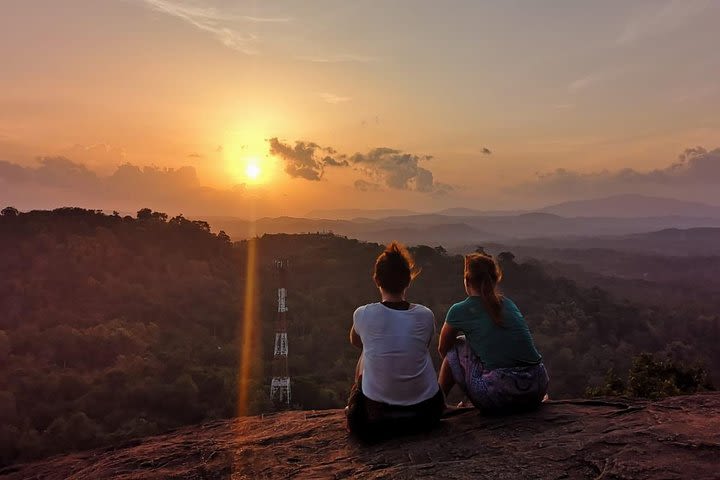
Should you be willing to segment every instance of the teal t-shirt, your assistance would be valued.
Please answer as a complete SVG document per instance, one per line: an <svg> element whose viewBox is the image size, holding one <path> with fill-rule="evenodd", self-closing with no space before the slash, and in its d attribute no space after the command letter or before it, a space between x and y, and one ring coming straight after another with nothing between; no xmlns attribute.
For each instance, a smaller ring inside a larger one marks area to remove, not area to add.
<svg viewBox="0 0 720 480"><path fill-rule="evenodd" d="M461 302L454 304L447 313L446 323L464 333L472 350L481 360L487 369L527 366L540 364L542 358L534 344L531 334L523 316L516 305L508 297L503 298L502 311L503 322L501 326L496 325L485 307L481 298L471 296Z"/></svg>

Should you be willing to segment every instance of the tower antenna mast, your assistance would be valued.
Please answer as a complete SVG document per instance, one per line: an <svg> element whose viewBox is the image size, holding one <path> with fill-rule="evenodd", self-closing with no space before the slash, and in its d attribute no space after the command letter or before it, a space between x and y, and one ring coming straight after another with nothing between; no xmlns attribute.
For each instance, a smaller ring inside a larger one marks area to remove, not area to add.
<svg viewBox="0 0 720 480"><path fill-rule="evenodd" d="M287 301L287 272L289 264L287 259L279 259L274 262L278 275L278 289L277 302L278 306L275 333L273 367L273 376L271 382L270 394L271 398L276 405L288 407L291 401L291 392L290 379L288 369L288 350L287 317L288 308Z"/></svg>

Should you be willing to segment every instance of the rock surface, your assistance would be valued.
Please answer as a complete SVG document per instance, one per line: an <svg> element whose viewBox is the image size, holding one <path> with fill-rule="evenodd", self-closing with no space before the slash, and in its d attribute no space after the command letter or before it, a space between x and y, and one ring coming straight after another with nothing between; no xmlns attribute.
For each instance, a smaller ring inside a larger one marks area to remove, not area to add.
<svg viewBox="0 0 720 480"><path fill-rule="evenodd" d="M398 438L374 445L362 445L349 439L343 428L343 412L336 410L311 412L297 411L211 423L137 441L110 449L96 450L52 458L40 462L10 467L0 471L0 477L8 479L226 479L333 478L390 479L438 478L459 479L482 478L507 479L720 479L720 392L666 399L653 403L620 400L550 401L537 412L509 417L484 417L470 411L445 419L435 432Z"/></svg>

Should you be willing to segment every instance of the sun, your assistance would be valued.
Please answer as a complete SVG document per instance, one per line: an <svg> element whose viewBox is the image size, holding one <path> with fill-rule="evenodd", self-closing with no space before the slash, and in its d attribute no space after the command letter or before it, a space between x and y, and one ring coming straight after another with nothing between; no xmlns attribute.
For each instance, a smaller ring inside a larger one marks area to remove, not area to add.
<svg viewBox="0 0 720 480"><path fill-rule="evenodd" d="M253 181L257 181L261 175L262 171L260 167L256 162L251 160L246 166L245 170L245 174L249 180Z"/></svg>

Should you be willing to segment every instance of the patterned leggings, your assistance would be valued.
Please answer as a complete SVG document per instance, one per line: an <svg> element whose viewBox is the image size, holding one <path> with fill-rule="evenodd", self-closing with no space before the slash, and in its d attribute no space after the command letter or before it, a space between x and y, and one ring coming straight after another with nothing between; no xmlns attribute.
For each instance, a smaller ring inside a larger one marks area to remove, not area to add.
<svg viewBox="0 0 720 480"><path fill-rule="evenodd" d="M543 364L511 368L498 368L490 370L485 368L481 360L471 349L465 338L461 336L456 341L455 345L447 354L446 359L451 369L454 381L464 392L476 407L485 411L507 411L527 410L539 406L547 392L549 377Z"/></svg>

